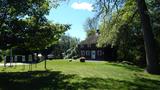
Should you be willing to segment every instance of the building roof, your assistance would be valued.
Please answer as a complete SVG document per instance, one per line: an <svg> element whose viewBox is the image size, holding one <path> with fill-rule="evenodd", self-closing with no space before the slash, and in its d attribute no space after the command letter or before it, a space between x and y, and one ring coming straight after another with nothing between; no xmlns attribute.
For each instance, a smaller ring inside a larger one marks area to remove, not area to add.
<svg viewBox="0 0 160 90"><path fill-rule="evenodd" d="M97 34L93 34L93 35L88 36L85 40L80 43L80 45L84 44L88 44L86 45L91 44L96 44L98 39L98 35Z"/></svg>

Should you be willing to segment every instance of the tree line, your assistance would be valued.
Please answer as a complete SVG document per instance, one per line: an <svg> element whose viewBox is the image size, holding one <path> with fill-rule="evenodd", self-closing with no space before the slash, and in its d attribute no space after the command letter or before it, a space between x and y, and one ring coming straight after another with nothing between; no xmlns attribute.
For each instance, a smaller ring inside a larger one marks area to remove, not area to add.
<svg viewBox="0 0 160 90"><path fill-rule="evenodd" d="M147 72L151 73L156 74L160 73L159 68L160 70L159 59L159 52L158 52L160 44L160 40L159 33L160 33L159 29L160 25L159 21L160 15L159 17L160 11L160 2L157 0L96 0L95 7L95 8L97 12L96 18L97 16L100 20L100 35L97 46L102 47L109 44L117 48L117 60L121 61L125 60L131 62L140 66L146 66L146 68Z"/></svg>

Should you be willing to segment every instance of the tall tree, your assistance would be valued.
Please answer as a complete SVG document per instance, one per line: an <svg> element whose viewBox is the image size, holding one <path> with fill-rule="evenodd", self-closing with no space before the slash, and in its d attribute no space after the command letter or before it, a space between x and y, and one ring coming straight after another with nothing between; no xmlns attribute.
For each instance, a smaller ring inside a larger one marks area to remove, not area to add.
<svg viewBox="0 0 160 90"><path fill-rule="evenodd" d="M160 74L159 65L158 54L157 56L155 41L154 36L152 31L152 27L150 22L150 18L148 14L148 10L145 0L137 0L137 3L138 7L141 20L143 32L144 40L146 54L147 68L147 72L155 74L157 73Z"/></svg>
<svg viewBox="0 0 160 90"><path fill-rule="evenodd" d="M72 37L68 35L62 35L62 36L57 43L51 46L50 49L54 56L54 58L71 58L78 55L77 52L78 54L77 48L79 41L80 40L74 37Z"/></svg>
<svg viewBox="0 0 160 90"><path fill-rule="evenodd" d="M119 13L117 15L116 11L112 16L112 20L108 21L107 19L106 22L101 23L100 28L100 35L98 39L98 46L102 47L108 44L113 46L117 48L117 60L123 61L123 60L131 62L137 65L143 66L144 64L143 63L145 58L144 57L144 46L143 42L142 33L140 29L140 22L139 16L137 12L137 10L135 10L136 4L137 3L133 2L127 1L123 7L124 8L119 9Z"/></svg>
<svg viewBox="0 0 160 90"><path fill-rule="evenodd" d="M152 31L152 27L150 22L150 18L148 14L148 11L145 0L131 0L129 1L136 2L138 7L134 8L139 10L139 14L141 18L142 27L143 31L144 39L146 54L147 68L147 72L152 73L154 74L159 73L159 64L156 51L155 48L156 48L155 45L154 36ZM119 15L119 8L121 8L125 5L123 4L129 0L96 0L97 2L95 6L97 6L97 8L99 12L98 11L98 16L102 16L103 17L102 19L107 16L108 17L107 20L109 20L109 24L111 19L112 20L113 11L114 13L116 10ZM119 21L114 20L117 22Z"/></svg>
<svg viewBox="0 0 160 90"><path fill-rule="evenodd" d="M96 18L87 18L84 24L84 29L86 32L88 37L89 36L95 34L98 26L98 22Z"/></svg>
<svg viewBox="0 0 160 90"><path fill-rule="evenodd" d="M18 0L1 0L0 3L0 38L0 49L8 49L14 46L24 47L27 49L32 50L36 50L43 49L50 45L56 41L57 41L61 34L68 29L69 29L69 25L57 24L50 23L45 16L49 14L49 10L53 7L57 7L59 1L57 0L51 1L53 0L22 0L24 1Z"/></svg>

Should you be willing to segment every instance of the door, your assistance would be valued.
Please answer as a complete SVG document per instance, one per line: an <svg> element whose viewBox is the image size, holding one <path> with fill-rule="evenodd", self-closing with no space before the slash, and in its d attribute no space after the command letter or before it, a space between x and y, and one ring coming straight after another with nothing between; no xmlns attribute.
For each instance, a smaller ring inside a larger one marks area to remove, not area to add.
<svg viewBox="0 0 160 90"><path fill-rule="evenodd" d="M96 52L97 51L93 50L91 52L91 59L96 59Z"/></svg>

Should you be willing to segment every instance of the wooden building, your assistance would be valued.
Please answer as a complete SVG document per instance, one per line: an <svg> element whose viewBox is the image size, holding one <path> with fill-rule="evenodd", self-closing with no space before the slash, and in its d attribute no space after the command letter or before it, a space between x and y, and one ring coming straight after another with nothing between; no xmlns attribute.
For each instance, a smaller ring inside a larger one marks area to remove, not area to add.
<svg viewBox="0 0 160 90"><path fill-rule="evenodd" d="M88 37L78 45L80 53L80 56L83 57L84 57L89 60L112 60L116 57L115 53L115 49L113 47L112 49L110 45L109 45L105 47L101 48L100 48L96 46L98 37L100 35L97 33L93 35L91 35Z"/></svg>

